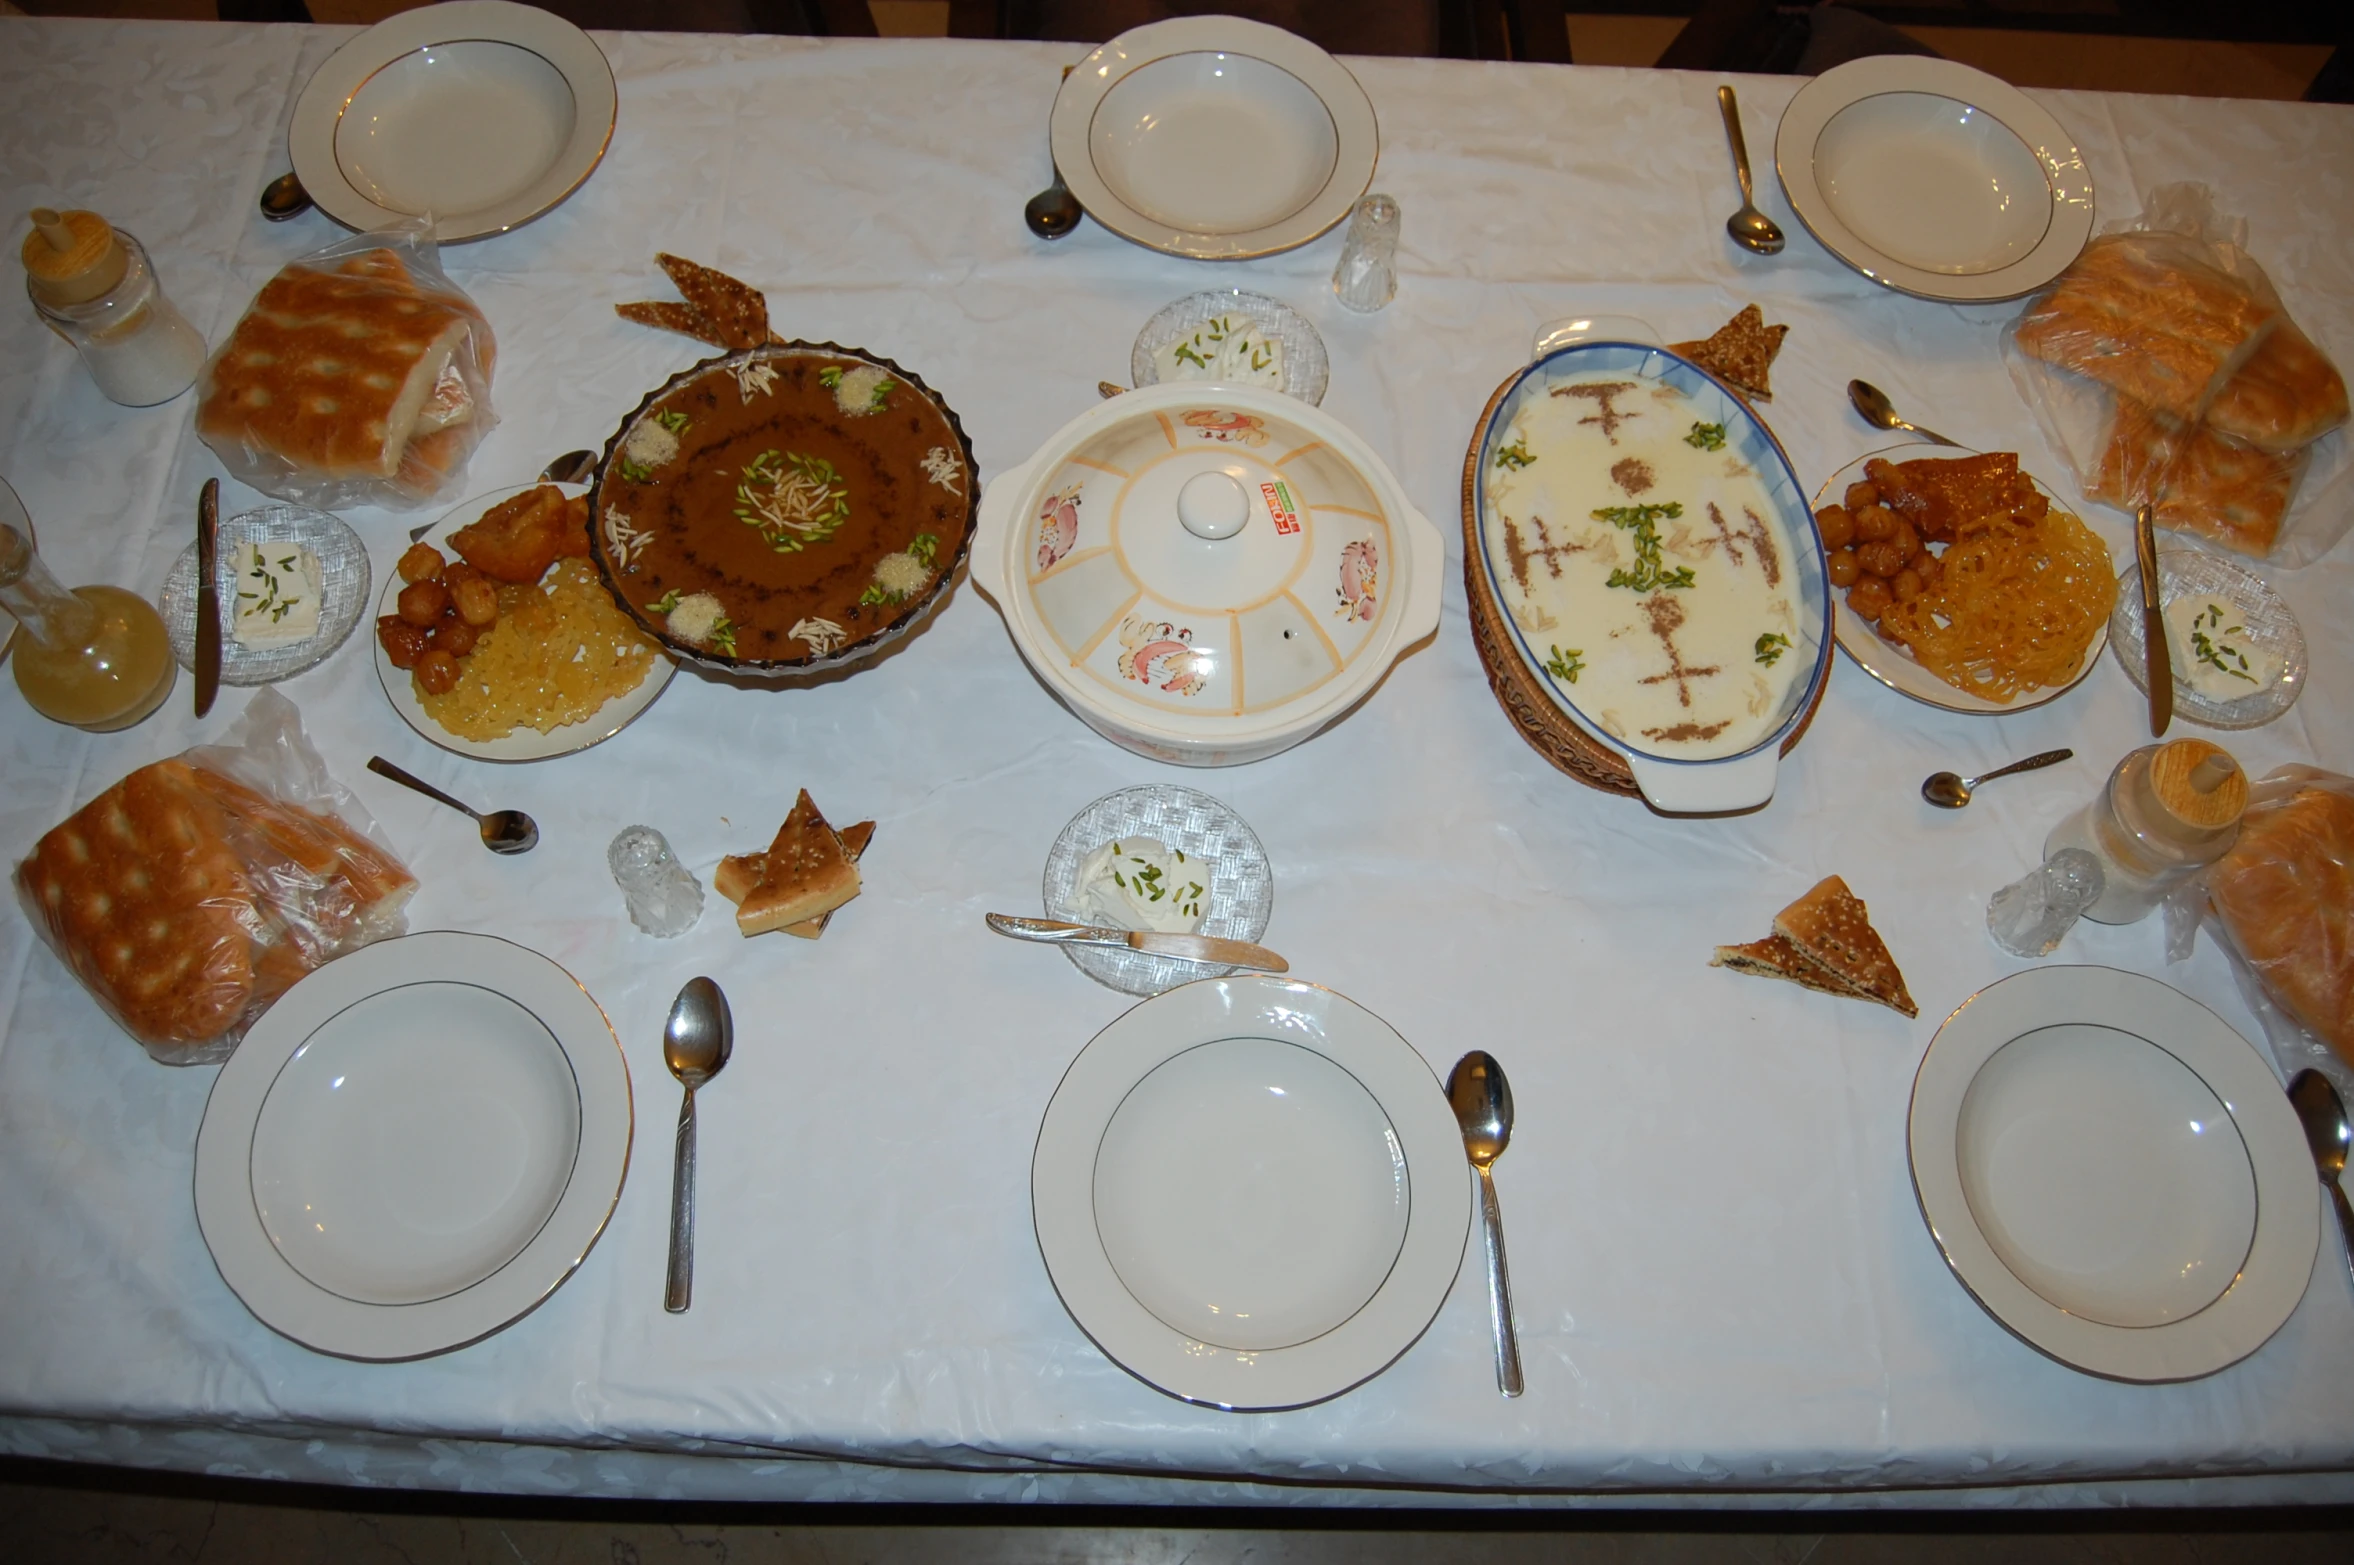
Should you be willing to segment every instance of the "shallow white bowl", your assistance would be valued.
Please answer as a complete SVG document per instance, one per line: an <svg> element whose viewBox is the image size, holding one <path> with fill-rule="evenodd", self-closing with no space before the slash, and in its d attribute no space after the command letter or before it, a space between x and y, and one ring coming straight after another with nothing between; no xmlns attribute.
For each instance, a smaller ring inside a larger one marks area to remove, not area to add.
<svg viewBox="0 0 2354 1565"><path fill-rule="evenodd" d="M1038 1244L1056 1291L1081 1328L1115 1363L1171 1396L1234 1410L1293 1408L1340 1394L1385 1369L1428 1328L1459 1272L1470 1224L1471 1176L1443 1090L1420 1054L1374 1015L1329 990L1265 974L1189 983L1138 1006L1099 1033L1070 1066L1047 1109L1033 1160L1032 1193Z"/></svg>
<svg viewBox="0 0 2354 1565"><path fill-rule="evenodd" d="M390 16L335 51L304 86L289 126L289 149L295 172L320 209L349 227L371 230L423 215L434 220L436 239L447 244L508 231L552 209L589 177L603 156L615 123L617 98L609 63L580 28L540 8L497 0L454 0Z"/></svg>
<svg viewBox="0 0 2354 1565"><path fill-rule="evenodd" d="M1109 230L1149 248L1200 259L1239 259L1270 254L1305 243L1339 223L1371 183L1379 137L1370 102L1353 76L1323 49L1287 31L1234 16L1178 17L1132 29L1091 52L1064 80L1050 119L1050 146L1058 169L1086 211Z"/></svg>
<svg viewBox="0 0 2354 1565"><path fill-rule="evenodd" d="M2210 1374L2256 1351L2289 1316L2307 1288L2318 1244L2319 1190L2299 1123L2268 1061L2213 1013L2156 980L2102 967L2032 968L1980 991L1946 1019L1922 1060L1913 1090L1907 1135L1916 1195L1932 1236L1960 1282L2003 1325L2037 1349L2086 1372L2130 1381L2174 1381Z"/></svg>
<svg viewBox="0 0 2354 1565"><path fill-rule="evenodd" d="M2093 186L2081 153L2055 119L2024 95L1991 75L1949 61L1909 56L1875 56L1834 67L1802 87L1783 114L1775 143L1776 170L1798 218L1835 257L1883 285L1928 298L1957 302L1986 302L2018 297L2052 280L2080 253L2093 221Z"/></svg>

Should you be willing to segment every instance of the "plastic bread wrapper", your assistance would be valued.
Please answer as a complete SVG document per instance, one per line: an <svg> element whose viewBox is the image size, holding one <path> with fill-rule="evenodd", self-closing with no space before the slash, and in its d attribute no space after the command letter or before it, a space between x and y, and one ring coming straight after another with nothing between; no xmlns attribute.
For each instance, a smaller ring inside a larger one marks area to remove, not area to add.
<svg viewBox="0 0 2354 1565"><path fill-rule="evenodd" d="M179 1066L226 1060L255 1020L298 979L353 949L406 931L405 906L418 883L385 845L364 806L331 776L303 733L299 711L285 697L266 689L256 694L223 745L194 748L130 774L43 837L14 875L21 905L38 934L107 1013L160 1062Z"/></svg>
<svg viewBox="0 0 2354 1565"><path fill-rule="evenodd" d="M2310 564L2328 552L2354 523L2354 460L2344 419L2300 444L2253 445L2206 422L2218 399L2273 332L2308 342L2246 246L2246 223L2217 214L2208 186L2184 182L2155 188L2138 218L2105 229L2063 277L2031 299L2002 335L2002 352L2013 382L2050 446L2066 457L2081 494L2131 516L2144 501L2154 504L2157 523L2210 545L2288 568ZM2130 396L2109 381L2136 385L2140 355L2094 333L2069 331L2049 304L2088 263L2112 275L2176 279L2144 294L2155 322L2178 294L2200 294L2244 313L2248 333L2233 344L2211 341L2177 356L2157 329L2146 339L2149 367L2184 372L2135 387L2161 395L2165 405ZM2187 371L2209 361L2216 371L2195 385ZM2324 344L2311 343L2328 377L2336 378ZM2022 345L2022 332L2037 341L2039 352Z"/></svg>
<svg viewBox="0 0 2354 1565"><path fill-rule="evenodd" d="M2334 851L2305 833L2303 853L2266 832L2251 841L2247 831L2312 791L2330 792L2354 807L2354 779L2302 764L2279 767L2251 786L2240 841L2225 856L2172 890L2165 904L2167 960L2176 963L2191 956L2200 928L2206 928L2227 955L2239 990L2257 1017L2284 1078L2311 1067L2330 1078L2344 1100L2354 1104L2354 896L2354 828L2344 832ZM2217 899L2245 906L2255 895L2271 897L2265 916L2274 921L2274 950L2261 958L2249 955Z"/></svg>
<svg viewBox="0 0 2354 1565"><path fill-rule="evenodd" d="M392 227L346 236L279 269L209 359L200 377L195 430L232 478L274 498L327 511L354 506L417 509L457 499L469 458L496 422L490 395L496 352L495 336L478 305L443 272L429 222L417 218ZM347 371L334 356L342 340L381 350ZM288 408L307 398L315 411L299 417ZM320 404L337 404L348 391L349 406L319 413ZM312 366L317 378L305 378L291 366Z"/></svg>

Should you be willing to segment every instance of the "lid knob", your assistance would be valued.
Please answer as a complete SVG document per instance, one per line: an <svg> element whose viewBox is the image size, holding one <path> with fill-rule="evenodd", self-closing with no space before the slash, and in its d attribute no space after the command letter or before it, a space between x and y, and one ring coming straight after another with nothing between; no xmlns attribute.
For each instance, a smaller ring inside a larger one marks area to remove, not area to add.
<svg viewBox="0 0 2354 1565"><path fill-rule="evenodd" d="M1187 531L1205 539L1222 540L1236 535L1249 519L1248 498L1240 483L1226 472L1214 470L1198 473L1182 486L1177 497L1178 518Z"/></svg>
<svg viewBox="0 0 2354 1565"><path fill-rule="evenodd" d="M2164 809L2186 826L2203 830L2217 830L2234 824L2245 810L2248 787L2246 775L2231 755L2220 747L2199 739L2175 740L2159 748L2150 765L2149 786Z"/></svg>
<svg viewBox="0 0 2354 1565"><path fill-rule="evenodd" d="M129 260L112 227L99 215L91 211L36 208L28 214L34 226L21 243L20 256L37 299L52 306L80 305L106 294L122 282Z"/></svg>

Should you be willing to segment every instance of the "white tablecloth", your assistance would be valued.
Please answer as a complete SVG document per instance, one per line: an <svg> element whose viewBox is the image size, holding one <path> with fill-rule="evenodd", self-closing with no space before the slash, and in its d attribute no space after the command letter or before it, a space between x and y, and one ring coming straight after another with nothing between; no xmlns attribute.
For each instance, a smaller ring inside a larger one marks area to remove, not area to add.
<svg viewBox="0 0 2354 1565"><path fill-rule="evenodd" d="M2267 1347L2212 1379L2153 1389L2079 1375L2012 1338L1950 1276L1915 1209L1904 1144L1910 1078L1942 1015L2018 964L1987 942L1982 907L2144 732L2142 705L2113 659L2056 704L1999 721L1942 714L1884 690L1844 661L1770 808L1740 820L1676 823L1557 775L1507 727L1474 657L1453 540L1443 625L1360 710L1307 746L1242 770L1191 774L1131 757L1087 732L1025 671L992 607L967 586L902 654L836 684L775 694L681 676L644 721L581 757L504 769L448 756L412 735L380 692L363 640L287 687L324 754L422 876L411 927L493 930L564 963L611 1014L636 1082L637 1157L609 1229L576 1277L516 1327L448 1357L389 1367L322 1358L264 1329L221 1282L191 1214L191 1155L213 1071L157 1067L107 1023L11 909L0 939L0 1447L225 1471L558 1492L1047 1498L1814 1497L2354 1497L2354 1297L2333 1232L2300 1308ZM1861 374L1927 422L2067 485L1996 356L2007 307L1945 308L1873 288L1805 237L1768 176L1760 197L1794 237L1776 260L1736 253L1720 229L1734 198L1708 78L1632 71L1360 60L1406 230L1397 303L1370 318L1339 310L1325 285L1339 240L1223 269L1148 254L1091 225L1053 247L1025 233L1017 209L1048 175L1043 120L1067 49L1035 46L613 35L620 127L596 177L543 221L444 257L498 329L497 428L472 460L474 490L518 482L558 450L593 444L697 346L614 318L614 301L667 296L655 249L706 260L763 287L784 333L866 346L915 368L961 413L985 476L1019 461L1123 371L1136 327L1167 299L1212 284L1269 290L1312 317L1334 361L1327 407L1388 457L1414 501L1453 535L1463 447L1481 403L1549 317L1609 309L1697 337L1753 299L1790 328L1767 415L1810 483L1875 444L1840 395ZM1475 1045L1508 1066L1520 1125L1501 1170L1529 1394L1497 1398L1476 1251L1430 1331L1384 1376L1318 1408L1244 1417L1181 1405L1106 1362L1061 1309L1035 1248L1026 1185L1034 1131L1062 1070L1126 999L983 929L983 910L1029 908L1055 832L1098 793L1149 779L1208 787L1257 828L1278 878L1269 944L1391 1022L1440 1072ZM265 226L251 200L282 164L290 103L337 31L0 19L0 211L86 204L139 235L189 318L217 342L264 278L337 232L323 216ZM2354 364L2354 110L2043 92L2089 155L2105 220L2174 178L2213 184L2315 339ZM106 402L66 348L21 307L0 309L0 457L61 577L159 588L215 462L190 434L191 401L134 411ZM802 785L838 820L876 819L863 893L820 942L740 939L723 915L666 944L629 927L601 856L615 829L648 820L699 870L764 839ZM1919 1021L1709 969L1706 956L1833 871L1868 901L1924 1009ZM0 851L9 859L124 771L222 733L247 696L95 738L48 725L0 688ZM673 1089L657 1041L671 994L696 971L724 984L741 1025L734 1063L702 1100L699 1276L690 1315L660 1309ZM2278 581L2312 639L2312 693L2281 723L2229 741L2254 773L2293 759L2354 771L2353 545ZM2258 1036L2215 947L2167 968L2158 923L2074 933L2062 957L2158 975ZM455 816L363 773L370 752L543 823L534 855L493 859ZM2079 758L1947 815L1919 801L1918 780L2068 744ZM382 579L414 517L354 512ZM1797 82L1742 84L1757 148Z"/></svg>

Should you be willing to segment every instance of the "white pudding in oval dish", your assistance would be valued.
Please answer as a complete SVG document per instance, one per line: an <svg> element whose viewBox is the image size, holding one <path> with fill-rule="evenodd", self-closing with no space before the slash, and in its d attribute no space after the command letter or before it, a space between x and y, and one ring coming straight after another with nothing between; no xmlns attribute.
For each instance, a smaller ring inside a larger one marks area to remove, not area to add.
<svg viewBox="0 0 2354 1565"><path fill-rule="evenodd" d="M1697 403L1673 386L1629 372L1585 372L1551 381L1542 396L1527 396L1489 451L1484 525L1502 599L1562 696L1611 735L1637 751L1676 760L1708 760L1740 754L1768 738L1784 713L1784 698L1812 661L1800 635L1797 548L1762 479Z"/></svg>

